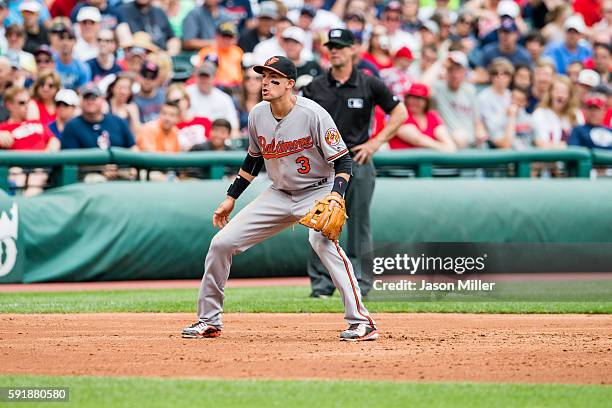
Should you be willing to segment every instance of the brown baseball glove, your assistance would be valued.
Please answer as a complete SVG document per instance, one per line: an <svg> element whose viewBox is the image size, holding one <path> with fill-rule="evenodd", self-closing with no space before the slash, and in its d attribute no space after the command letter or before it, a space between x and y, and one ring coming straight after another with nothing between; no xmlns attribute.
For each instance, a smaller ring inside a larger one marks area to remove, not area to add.
<svg viewBox="0 0 612 408"><path fill-rule="evenodd" d="M344 199L337 195L329 194L322 200L316 202L314 206L299 222L301 224L316 231L320 231L324 236L333 241L337 241L339 237L347 217L346 212ZM332 209L331 205L332 201L338 203Z"/></svg>

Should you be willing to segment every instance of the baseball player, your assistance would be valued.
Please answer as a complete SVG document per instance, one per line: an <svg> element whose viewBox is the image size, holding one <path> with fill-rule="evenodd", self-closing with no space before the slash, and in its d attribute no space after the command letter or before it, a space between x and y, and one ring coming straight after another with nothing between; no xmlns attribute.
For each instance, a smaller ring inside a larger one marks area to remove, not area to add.
<svg viewBox="0 0 612 408"><path fill-rule="evenodd" d="M208 252L198 300L198 321L182 330L182 338L219 337L223 326L221 318L225 285L229 275L233 256L272 236L299 221L310 227L308 240L329 272L341 295L349 328L340 334L340 339L349 341L376 340L379 335L376 325L363 304L352 266L337 240L346 216L343 197L351 174L351 161L346 147L330 115L319 105L307 98L293 95L297 68L287 57L273 56L262 65L255 66L254 70L262 75L262 101L253 108L248 117L249 141L248 153L238 175L228 190L226 198L213 213L213 225L221 229L212 240ZM272 185L230 220L235 201L257 175L264 164ZM309 208L318 201L315 209Z"/></svg>

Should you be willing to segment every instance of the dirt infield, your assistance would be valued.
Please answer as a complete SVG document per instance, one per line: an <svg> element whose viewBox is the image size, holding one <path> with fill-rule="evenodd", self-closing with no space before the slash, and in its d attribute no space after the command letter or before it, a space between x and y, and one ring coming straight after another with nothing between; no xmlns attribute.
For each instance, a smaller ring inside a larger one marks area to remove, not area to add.
<svg viewBox="0 0 612 408"><path fill-rule="evenodd" d="M189 340L180 338L180 329L194 318L192 314L119 314L28 315L0 315L0 374L95 375L128 376L302 379L306 378L500 382L612 384L612 315L487 315L465 314L375 314L383 334L379 342L345 343L336 339L344 324L340 314L226 314L223 336L216 339Z"/></svg>

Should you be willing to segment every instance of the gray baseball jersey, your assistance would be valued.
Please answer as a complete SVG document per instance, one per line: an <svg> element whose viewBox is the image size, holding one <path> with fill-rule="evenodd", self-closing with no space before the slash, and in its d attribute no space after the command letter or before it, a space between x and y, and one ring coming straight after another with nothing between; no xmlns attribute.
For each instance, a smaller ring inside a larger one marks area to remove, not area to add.
<svg viewBox="0 0 612 408"><path fill-rule="evenodd" d="M296 191L327 181L333 180L334 174L333 161L349 152L330 114L314 101L298 95L296 104L287 116L279 121L273 116L269 102L262 101L253 108L249 116L248 126L249 132L249 154L255 157L264 156L266 170L275 188L282 190Z"/></svg>
<svg viewBox="0 0 612 408"><path fill-rule="evenodd" d="M222 313L224 298L224 288L230 273L233 256L293 225L310 210L315 201L324 199L330 192L333 184L334 170L332 160L349 153L330 115L316 103L298 95L296 104L287 116L279 121L274 119L269 102L261 102L253 108L249 116L250 145L249 154L256 157L264 156L267 172L273 184L229 221L213 238L205 262L205 272L201 285L198 300L198 320L222 328ZM363 303L352 265L338 243L327 239L321 233L309 229L309 242L329 272L341 295L345 310L345 320L350 324L362 324L376 326Z"/></svg>

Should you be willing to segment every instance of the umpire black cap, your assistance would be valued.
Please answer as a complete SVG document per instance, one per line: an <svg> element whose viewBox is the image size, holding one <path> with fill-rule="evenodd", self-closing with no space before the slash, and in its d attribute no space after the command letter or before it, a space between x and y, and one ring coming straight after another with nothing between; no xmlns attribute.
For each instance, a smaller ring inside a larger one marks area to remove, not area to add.
<svg viewBox="0 0 612 408"><path fill-rule="evenodd" d="M329 31L328 36L329 39L327 43L323 44L327 47L334 45L344 47L348 47L354 45L354 35L352 31L347 29L342 29L336 28L338 29L333 29Z"/></svg>
<svg viewBox="0 0 612 408"><path fill-rule="evenodd" d="M263 65L257 65L253 67L254 71L260 74L263 74L263 71L267 69L272 71L289 79L296 80L297 78L297 70L295 64L291 60L286 57L282 56L273 56L266 61Z"/></svg>

